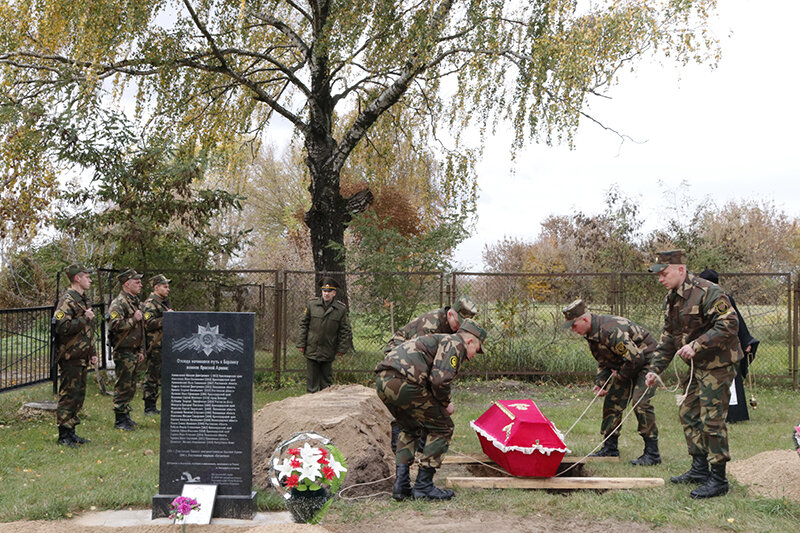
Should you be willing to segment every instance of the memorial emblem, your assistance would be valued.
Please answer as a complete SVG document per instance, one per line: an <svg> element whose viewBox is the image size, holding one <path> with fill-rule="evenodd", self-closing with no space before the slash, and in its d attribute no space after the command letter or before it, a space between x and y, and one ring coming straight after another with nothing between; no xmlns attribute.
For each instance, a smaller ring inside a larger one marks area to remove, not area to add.
<svg viewBox="0 0 800 533"><path fill-rule="evenodd" d="M190 336L173 341L172 349L178 352L182 352L186 350L191 350L203 352L207 357L212 353L217 353L225 351L230 351L243 353L244 349L244 340L229 338L219 333L219 326L212 326L207 322L206 326L198 325L198 331Z"/></svg>

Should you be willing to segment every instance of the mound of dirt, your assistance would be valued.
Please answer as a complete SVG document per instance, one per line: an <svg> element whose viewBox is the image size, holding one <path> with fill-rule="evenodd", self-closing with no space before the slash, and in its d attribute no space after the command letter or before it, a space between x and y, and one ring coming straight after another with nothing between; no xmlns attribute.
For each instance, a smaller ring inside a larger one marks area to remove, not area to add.
<svg viewBox="0 0 800 533"><path fill-rule="evenodd" d="M748 459L729 462L728 472L740 483L748 486L753 493L767 497L784 499L800 502L800 457L795 450L775 450L760 453Z"/></svg>
<svg viewBox="0 0 800 533"><path fill-rule="evenodd" d="M384 479L394 474L394 456L391 451L390 434L391 415L377 396L375 390L361 385L337 385L319 392L267 404L255 414L253 429L253 482L258 487L269 488L269 461L276 447L295 433L313 431L330 438L347 460L347 472L342 490L352 486ZM393 479L387 479L382 482L357 486L345 491L348 496L368 495L383 491L391 491Z"/></svg>

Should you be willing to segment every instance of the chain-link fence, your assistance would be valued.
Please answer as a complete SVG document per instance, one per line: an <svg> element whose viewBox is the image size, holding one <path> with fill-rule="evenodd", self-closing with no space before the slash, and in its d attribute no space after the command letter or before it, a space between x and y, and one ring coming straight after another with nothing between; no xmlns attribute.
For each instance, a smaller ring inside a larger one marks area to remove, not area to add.
<svg viewBox="0 0 800 533"><path fill-rule="evenodd" d="M382 348L395 331L420 314L449 304L461 295L469 295L481 309L477 320L488 329L487 354L470 362L463 373L490 376L536 376L540 379L586 379L597 370L584 339L562 327L562 307L576 298L584 298L594 313L622 315L648 328L657 339L663 326L662 305L666 291L652 274L640 273L584 273L510 274L457 272L447 276L440 272L412 273L346 273L325 273L334 276L343 286L336 296L348 304L353 333L353 350L333 365L339 380L363 379L383 357ZM305 360L296 348L299 324L307 300L319 294L317 282L322 274L309 271L245 270L209 271L170 270L144 273L144 286L140 297L143 301L153 288L146 281L153 274L164 274L172 280L170 298L174 310L253 312L256 316L256 370L274 373L277 382L282 372L305 373ZM791 274L720 274L720 285L733 297L753 336L761 342L752 369L758 375L797 378L797 346L800 285L792 290ZM53 307L45 307L31 320L16 310L5 310L6 323L0 348L3 388L14 385L24 373L29 379L46 380L49 372L49 323ZM120 290L116 277L120 270L99 269L88 295L95 305L107 306ZM36 346L23 344L35 334ZM105 331L98 326L98 344ZM63 290L63 277L59 277L59 290Z"/></svg>
<svg viewBox="0 0 800 533"><path fill-rule="evenodd" d="M585 375L593 373L596 367L584 339L559 326L563 323L561 308L576 298L583 298L594 313L624 316L645 327L658 339L664 323L663 306L666 289L658 283L657 277L646 273L522 274L453 273L451 285L455 294L467 294L477 302L483 313L479 318L489 331L488 349L491 356L474 360L469 371L482 374ZM734 299L752 335L760 341L756 359L751 367L756 374L775 376L794 376L797 370L793 355L792 296L791 274L768 274L736 273L720 275L720 284Z"/></svg>

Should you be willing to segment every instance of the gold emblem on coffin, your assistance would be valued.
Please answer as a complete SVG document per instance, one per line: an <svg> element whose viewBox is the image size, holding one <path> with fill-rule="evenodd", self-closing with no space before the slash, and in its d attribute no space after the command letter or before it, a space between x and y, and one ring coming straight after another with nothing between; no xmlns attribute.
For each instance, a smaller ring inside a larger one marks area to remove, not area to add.
<svg viewBox="0 0 800 533"><path fill-rule="evenodd" d="M510 404L507 406L511 407L515 408L515 409L524 411L528 409L529 405L528 404L520 403L513 403L515 404Z"/></svg>
<svg viewBox="0 0 800 533"><path fill-rule="evenodd" d="M505 441L506 441L510 438L510 434L514 424L514 422L511 422L506 426L502 428L502 431L505 432L506 436Z"/></svg>

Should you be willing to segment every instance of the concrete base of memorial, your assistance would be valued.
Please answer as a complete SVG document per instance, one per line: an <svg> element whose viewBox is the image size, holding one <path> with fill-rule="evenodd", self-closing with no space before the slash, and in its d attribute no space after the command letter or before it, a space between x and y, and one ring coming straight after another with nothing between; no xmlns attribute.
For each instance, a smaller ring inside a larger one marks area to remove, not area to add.
<svg viewBox="0 0 800 533"><path fill-rule="evenodd" d="M239 496L217 495L214 500L214 506L212 518L252 519L256 512L256 493L254 490L250 496ZM152 513L151 518L153 519L170 516L170 505L174 499L180 495L168 495L156 494L152 500Z"/></svg>

